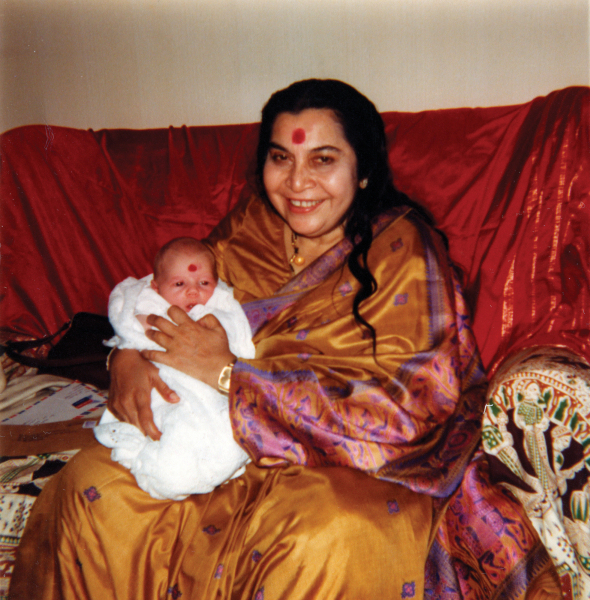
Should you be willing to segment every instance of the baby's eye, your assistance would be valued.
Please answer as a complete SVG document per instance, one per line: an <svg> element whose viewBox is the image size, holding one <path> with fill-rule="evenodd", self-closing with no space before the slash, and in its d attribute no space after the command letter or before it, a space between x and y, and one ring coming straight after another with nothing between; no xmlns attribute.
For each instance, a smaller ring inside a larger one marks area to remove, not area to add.
<svg viewBox="0 0 590 600"><path fill-rule="evenodd" d="M209 285L209 281L202 281L201 280L200 285L204 286L208 286Z"/></svg>
<svg viewBox="0 0 590 600"><path fill-rule="evenodd" d="M184 284L184 282L180 281L179 281L175 283L175 286L178 287L182 287Z"/></svg>

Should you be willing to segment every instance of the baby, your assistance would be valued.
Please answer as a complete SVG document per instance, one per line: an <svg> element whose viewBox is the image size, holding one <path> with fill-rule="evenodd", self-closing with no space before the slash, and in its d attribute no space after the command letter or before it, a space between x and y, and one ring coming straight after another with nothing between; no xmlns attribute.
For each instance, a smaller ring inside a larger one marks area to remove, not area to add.
<svg viewBox="0 0 590 600"><path fill-rule="evenodd" d="M154 273L149 286L171 305L176 305L188 313L197 305L205 305L214 293L218 280L214 258L211 252L202 242L190 237L173 239L162 247L155 256L153 268ZM147 315L137 315L138 319L145 329L150 328L146 321Z"/></svg>
<svg viewBox="0 0 590 600"><path fill-rule="evenodd" d="M162 435L159 441L152 440L131 424L121 422L107 409L95 431L95 436L102 444L113 449L110 457L133 472L139 486L156 498L181 500L190 494L209 492L222 483L243 473L249 457L234 440L230 421L227 397L204 383L165 365L158 365L161 377L182 399L176 404L167 403L156 390L152 390L151 404L155 423ZM109 318L117 335L106 344L120 348L163 349L145 336L147 314L156 314L167 318L167 310L173 304L183 308L195 321L210 313L217 317L227 334L231 352L238 357L253 358L255 351L247 318L227 285L218 280L213 255L203 243L193 238L185 237L172 240L160 249L154 261L154 274L139 280L128 278L115 287L109 299Z"/></svg>

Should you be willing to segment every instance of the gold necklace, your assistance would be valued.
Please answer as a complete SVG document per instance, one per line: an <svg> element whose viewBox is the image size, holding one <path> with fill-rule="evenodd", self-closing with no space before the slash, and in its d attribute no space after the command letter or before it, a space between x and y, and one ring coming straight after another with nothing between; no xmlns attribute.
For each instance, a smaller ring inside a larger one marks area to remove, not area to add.
<svg viewBox="0 0 590 600"><path fill-rule="evenodd" d="M294 270L294 265L299 267L304 265L306 259L299 254L299 248L296 244L297 236L292 230L291 235L291 243L294 251L292 256L290 257L289 262L292 270Z"/></svg>

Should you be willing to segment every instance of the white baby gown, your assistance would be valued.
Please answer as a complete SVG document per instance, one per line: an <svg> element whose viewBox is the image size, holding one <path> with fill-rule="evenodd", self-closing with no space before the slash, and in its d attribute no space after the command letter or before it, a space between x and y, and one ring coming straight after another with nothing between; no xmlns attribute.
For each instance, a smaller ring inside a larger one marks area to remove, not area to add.
<svg viewBox="0 0 590 600"><path fill-rule="evenodd" d="M111 458L131 470L139 486L154 498L181 500L192 494L209 492L222 483L243 473L249 457L233 438L227 397L212 387L173 368L157 363L162 380L178 394L181 400L175 404L167 403L156 390L152 389L151 404L155 423L162 434L160 441L152 440L133 425L119 421L110 411L106 411L94 431L97 441L112 449ZM165 317L170 304L150 287L153 275L141 279L128 278L115 287L109 299L109 318L116 334L107 344L118 348L149 349L163 349L148 338L136 315L156 314ZM188 314L195 321L210 313L217 317L227 334L231 353L242 358L254 358L255 350L248 321L239 303L234 299L232 290L220 280L206 305L196 305Z"/></svg>

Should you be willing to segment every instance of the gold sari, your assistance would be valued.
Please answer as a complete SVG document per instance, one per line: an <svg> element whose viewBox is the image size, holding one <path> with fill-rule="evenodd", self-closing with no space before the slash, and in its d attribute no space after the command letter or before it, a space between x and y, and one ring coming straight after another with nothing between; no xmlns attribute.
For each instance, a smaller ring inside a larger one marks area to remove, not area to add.
<svg viewBox="0 0 590 600"><path fill-rule="evenodd" d="M9 598L17 599L192 598L272 599L353 598L422 598L428 550L450 496L456 491L479 440L479 419L483 409L483 376L460 291L435 234L402 209L383 216L377 221L368 262L378 284L378 291L360 307L363 315L377 330L376 355L370 340L352 317L352 300L358 285L345 263L351 245L345 240L292 279L283 246L282 221L257 198L233 211L210 237L222 278L232 285L251 322L258 354L254 360L236 362L229 398L235 437L254 459L244 475L207 494L192 496L181 502L155 500L138 488L132 475L109 457L109 450L96 446L81 452L49 484L36 503L19 550Z"/></svg>
<svg viewBox="0 0 590 600"><path fill-rule="evenodd" d="M138 488L131 473L110 460L109 450L99 445L80 452L50 483L37 502L21 544L9 597L29 600L64 599L193 599L224 598L258 600L280 598L399 598L405 585L408 597L422 597L422 584L431 524L431 501L400 486L373 479L356 470L344 468L308 468L297 466L267 469L249 465L245 474L208 494L194 495L181 502L155 500ZM399 552L400 539L404 541L404 552Z"/></svg>
<svg viewBox="0 0 590 600"><path fill-rule="evenodd" d="M351 245L345 239L294 278L290 277L283 242L282 221L257 199L231 213L211 238L222 278L231 282L255 332L256 359L237 362L232 376L230 402L235 437L260 465L302 464L310 466L347 466L402 484L416 491L445 499L455 489L477 445L484 402L485 378L469 323L467 309L440 238L404 207L382 215L374 225L374 239L367 262L378 284L377 292L361 304L361 314L376 328L377 342L375 356L370 335L353 320L352 303L359 286L346 264Z"/></svg>

